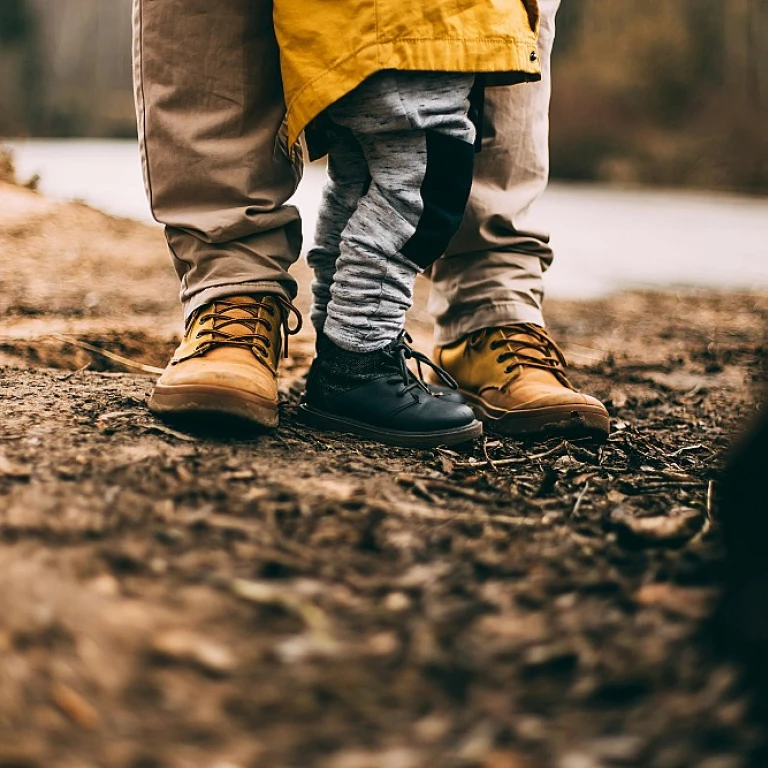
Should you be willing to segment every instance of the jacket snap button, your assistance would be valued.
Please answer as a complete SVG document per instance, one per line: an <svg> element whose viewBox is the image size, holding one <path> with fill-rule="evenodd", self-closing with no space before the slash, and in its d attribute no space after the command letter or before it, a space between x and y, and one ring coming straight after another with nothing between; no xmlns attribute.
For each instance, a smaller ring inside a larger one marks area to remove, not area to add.
<svg viewBox="0 0 768 768"><path fill-rule="evenodd" d="M537 59L538 58L536 52L531 52L530 55L530 60L531 62L535 62Z"/></svg>

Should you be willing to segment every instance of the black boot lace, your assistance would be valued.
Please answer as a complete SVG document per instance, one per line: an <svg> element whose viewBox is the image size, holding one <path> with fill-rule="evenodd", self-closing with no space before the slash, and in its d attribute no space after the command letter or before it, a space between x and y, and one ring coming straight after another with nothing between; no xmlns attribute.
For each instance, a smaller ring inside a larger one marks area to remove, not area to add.
<svg viewBox="0 0 768 768"><path fill-rule="evenodd" d="M441 395L430 388L424 377L423 365L427 365L444 385L452 389L458 389L458 384L446 371L432 361L425 355L409 346L413 343L411 336L403 330L387 350L387 354L391 357L397 368L398 376L387 380L391 384L405 384L404 388L398 393L398 398L410 393L418 403L419 392L437 398ZM408 360L413 360L416 364L417 374L408 367Z"/></svg>

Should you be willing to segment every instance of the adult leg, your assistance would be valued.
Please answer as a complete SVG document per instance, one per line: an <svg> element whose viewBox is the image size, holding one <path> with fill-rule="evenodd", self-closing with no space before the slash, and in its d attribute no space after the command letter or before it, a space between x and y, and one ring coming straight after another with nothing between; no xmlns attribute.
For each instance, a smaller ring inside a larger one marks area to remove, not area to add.
<svg viewBox="0 0 768 768"><path fill-rule="evenodd" d="M285 112L271 0L221 0L213 4L204 0L134 0L135 88L140 139L147 191L154 216L166 226L166 237L180 281L185 318L210 301L235 294L269 292L291 300L297 289L287 270L298 257L302 243L298 210L285 204L301 180L301 157L290 158L280 132Z"/></svg>
<svg viewBox="0 0 768 768"><path fill-rule="evenodd" d="M277 364L296 286L286 271L297 258L302 244L298 210L286 204L301 178L301 157L289 153L281 130L285 112L278 52L272 25L272 0L134 0L135 81L138 123L147 191L154 216L166 226L166 237L180 281L186 329L182 343L154 389L149 405L153 412L171 417L222 414L243 417L266 427L278 424Z"/></svg>
<svg viewBox="0 0 768 768"><path fill-rule="evenodd" d="M542 313L543 287L542 276L551 263L553 256L547 233L530 225L527 213L547 187L549 169L549 104L551 92L550 62L555 30L555 16L561 0L539 0L541 15L539 48L543 79L537 83L487 89L482 149L476 160L473 188L463 223L446 254L431 270L432 289L428 306L436 321L436 342L440 345L449 344L478 329L518 322L545 325Z"/></svg>
<svg viewBox="0 0 768 768"><path fill-rule="evenodd" d="M482 150L477 159L473 190L463 224L445 257L433 265L430 307L437 321L434 359L456 379L464 396L490 429L509 435L545 434L606 436L610 427L609 415L599 400L575 391L566 376L564 357L544 328L542 275L553 260L547 234L529 225L528 211L547 186L549 166L549 103L551 91L550 60L559 0L539 0L541 12L540 47L543 80L536 84L488 89Z"/></svg>
<svg viewBox="0 0 768 768"><path fill-rule="evenodd" d="M342 235L371 181L367 163L362 149L351 130L336 125L331 139L328 157L328 178L323 194L314 245L306 258L314 273L312 286L313 300L311 312L311 319L318 336L323 332L337 260L340 252Z"/></svg>

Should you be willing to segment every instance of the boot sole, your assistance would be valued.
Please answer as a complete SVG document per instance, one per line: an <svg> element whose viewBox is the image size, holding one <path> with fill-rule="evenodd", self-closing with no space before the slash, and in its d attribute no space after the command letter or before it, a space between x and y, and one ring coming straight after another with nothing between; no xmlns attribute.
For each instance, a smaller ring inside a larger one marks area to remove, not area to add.
<svg viewBox="0 0 768 768"><path fill-rule="evenodd" d="M224 416L247 421L265 428L274 428L278 426L279 420L278 406L247 392L223 388L186 386L168 387L156 385L148 402L149 411L161 417L188 420L206 419L212 416Z"/></svg>
<svg viewBox="0 0 768 768"><path fill-rule="evenodd" d="M610 417L603 409L593 406L553 406L516 412L493 408L480 398L460 389L467 403L489 431L505 436L518 437L541 436L590 437L604 440L610 433Z"/></svg>
<svg viewBox="0 0 768 768"><path fill-rule="evenodd" d="M392 430L374 426L314 409L302 403L298 410L301 420L308 425L319 429L351 434L391 446L409 448L430 448L460 444L482 437L483 425L478 419L463 427L447 430L428 432L408 432Z"/></svg>

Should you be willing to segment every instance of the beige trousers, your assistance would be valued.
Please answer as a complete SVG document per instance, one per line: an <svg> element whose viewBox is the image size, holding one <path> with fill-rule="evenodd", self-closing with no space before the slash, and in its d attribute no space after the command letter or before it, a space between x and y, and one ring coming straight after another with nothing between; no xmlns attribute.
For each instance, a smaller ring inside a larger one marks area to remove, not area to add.
<svg viewBox="0 0 768 768"><path fill-rule="evenodd" d="M134 0L134 65L138 126L147 192L154 217L165 226L166 238L181 285L181 298L186 318L197 308L217 298L252 292L277 293L292 300L297 286L288 271L301 252L300 213L287 203L301 180L301 157L289 157L282 128L285 111L270 0L217 0L214 7L209 0ZM512 322L543 323L541 304L543 294L542 275L553 259L546 233L527 228L525 218L530 206L546 187L548 172L549 61L559 0L539 0L542 12L541 57L545 75L541 83L488 89L483 142L464 224L445 257L433 267L430 308L436 318L438 343L449 343L478 328Z"/></svg>

